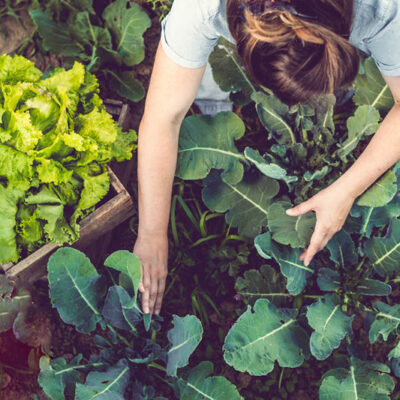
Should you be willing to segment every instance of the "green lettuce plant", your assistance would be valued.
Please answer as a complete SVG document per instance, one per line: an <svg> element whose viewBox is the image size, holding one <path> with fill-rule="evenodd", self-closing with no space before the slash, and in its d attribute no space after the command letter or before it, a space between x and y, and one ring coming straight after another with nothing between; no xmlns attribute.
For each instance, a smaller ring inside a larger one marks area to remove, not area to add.
<svg viewBox="0 0 400 400"><path fill-rule="evenodd" d="M0 263L15 262L22 256L48 242L73 243L79 236L79 223L109 191L109 179L106 164L114 159L120 161L130 158L135 145L136 135L135 131L123 132L106 111L100 98L97 79L83 68L82 64L77 63L69 70L57 69L49 75L44 75L28 60L20 56L11 57L3 54L0 58L0 220L2 224L0 235Z"/></svg>
<svg viewBox="0 0 400 400"><path fill-rule="evenodd" d="M50 257L48 265L49 291L51 302L64 322L75 326L77 331L89 334L97 330L93 340L98 351L85 361L80 353L69 363L63 358L52 359L44 355L40 361L41 371L38 380L44 391L51 399L62 400L66 398L85 399L103 398L112 399L132 399L136 400L165 399L157 396L155 388L155 376L152 371L165 371L168 384L173 388L177 397L190 400L197 399L233 400L242 398L233 384L223 377L213 375L213 363L204 361L192 368L187 368L191 355L202 339L203 329L197 317L188 315L184 317L173 316L173 328L168 331L169 345L164 348L157 343L156 337L161 328L162 318L157 316L153 321L149 314L143 314L137 303L137 289L141 276L141 267L138 258L129 251L118 251L110 255L105 261L105 266L118 272L118 276L111 281L106 281L104 276L100 275L87 257L77 250L70 248L61 248Z"/></svg>
<svg viewBox="0 0 400 400"><path fill-rule="evenodd" d="M399 353L397 344L397 329L400 322L399 308L391 303L390 294L398 286L399 226L398 165L389 171L356 201L343 230L335 236L307 268L299 259L300 251L308 245L315 223L315 215L311 213L296 218L287 216L285 210L309 198L336 180L352 163L365 145L368 137L376 131L382 118L393 105L393 98L372 59L363 60L360 73L354 85L352 104L345 110L342 104L350 98L326 96L312 103L288 107L265 88L258 88L246 75L231 45L222 39L210 58L215 78L223 90L230 91L232 100L247 110L253 106L259 119L258 132L249 131L245 136L245 127L237 115L225 112L215 116L191 116L182 125L178 159L177 176L184 179L203 179L202 201L213 211L226 212L226 222L237 229L240 235L252 239L258 254L269 262L259 270L250 270L236 282L237 291L249 305L227 334L223 348L225 361L237 370L259 376L268 375L278 363L280 367L296 368L311 357L323 361L333 354L341 360L338 367L327 372L322 378L319 398L332 400L345 398L388 399L396 384L389 373L399 376ZM368 360L365 343L368 339L371 345L379 340L392 351L388 355L388 365ZM352 330L355 316L364 322L368 337L362 339ZM245 116L245 121L254 129L255 124Z"/></svg>

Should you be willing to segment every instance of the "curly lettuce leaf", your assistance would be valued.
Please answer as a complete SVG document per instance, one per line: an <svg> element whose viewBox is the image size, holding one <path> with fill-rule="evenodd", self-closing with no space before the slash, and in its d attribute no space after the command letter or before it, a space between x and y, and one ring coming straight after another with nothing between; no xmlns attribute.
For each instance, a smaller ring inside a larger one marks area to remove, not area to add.
<svg viewBox="0 0 400 400"><path fill-rule="evenodd" d="M10 261L15 262L19 259L19 252L17 248L16 235L16 216L18 208L18 203L24 194L24 191L15 188L10 185L6 188L0 182L0 223L1 227L0 232L0 263L5 263Z"/></svg>
<svg viewBox="0 0 400 400"><path fill-rule="evenodd" d="M21 81L26 82L36 82L41 78L42 74L40 70L35 67L34 63L23 57L17 55L13 57L6 55L2 55L0 58L0 82L8 84L14 84Z"/></svg>

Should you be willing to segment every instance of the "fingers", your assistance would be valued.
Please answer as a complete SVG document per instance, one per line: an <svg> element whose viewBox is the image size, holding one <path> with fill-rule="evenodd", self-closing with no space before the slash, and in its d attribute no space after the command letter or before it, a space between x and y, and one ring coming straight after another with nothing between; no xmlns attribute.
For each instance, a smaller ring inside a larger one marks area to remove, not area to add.
<svg viewBox="0 0 400 400"><path fill-rule="evenodd" d="M304 214L308 212L313 210L314 206L312 202L310 200L297 205L297 206L290 209L286 210L286 214L290 216L299 216Z"/></svg>
<svg viewBox="0 0 400 400"><path fill-rule="evenodd" d="M309 265L312 259L318 251L319 251L323 248L322 244L325 240L328 233L327 229L322 226L317 221L317 225L316 223L315 229L311 238L309 246L305 252L304 251L303 261L304 265L307 266Z"/></svg>
<svg viewBox="0 0 400 400"><path fill-rule="evenodd" d="M142 308L144 313L147 314L150 312L150 284L151 286L150 275L148 269L148 268L143 267L142 284L143 288L142 297Z"/></svg>
<svg viewBox="0 0 400 400"><path fill-rule="evenodd" d="M165 290L166 279L165 278L161 278L158 283L158 289L157 298L155 306L155 314L158 315L159 315L161 310L164 292Z"/></svg>
<svg viewBox="0 0 400 400"><path fill-rule="evenodd" d="M145 314L152 313L150 314L156 313L158 316L161 310L163 297L165 289L167 272L163 273L159 273L158 269L153 269L144 265L143 270L142 280L139 285L139 290L142 294L142 309Z"/></svg>

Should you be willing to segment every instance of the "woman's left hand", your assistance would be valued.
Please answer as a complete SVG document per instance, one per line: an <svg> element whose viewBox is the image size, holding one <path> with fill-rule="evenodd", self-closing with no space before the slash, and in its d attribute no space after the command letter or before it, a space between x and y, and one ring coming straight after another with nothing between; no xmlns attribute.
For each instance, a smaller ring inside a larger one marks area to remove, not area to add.
<svg viewBox="0 0 400 400"><path fill-rule="evenodd" d="M323 249L335 233L341 229L351 209L355 199L353 195L335 182L331 185L318 193L308 200L300 204L293 208L286 211L287 215L292 216L299 216L311 211L316 212L316 225L308 247L299 257L300 261L303 261L304 265L308 266L316 253Z"/></svg>

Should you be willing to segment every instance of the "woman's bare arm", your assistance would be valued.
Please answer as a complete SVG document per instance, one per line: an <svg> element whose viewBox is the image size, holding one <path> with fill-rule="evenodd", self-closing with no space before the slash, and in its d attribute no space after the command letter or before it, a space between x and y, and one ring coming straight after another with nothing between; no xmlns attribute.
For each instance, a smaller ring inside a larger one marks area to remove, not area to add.
<svg viewBox="0 0 400 400"><path fill-rule="evenodd" d="M138 289L142 292L142 308L145 313L154 313L159 314L161 307L167 273L168 245L167 235L173 180L176 167L179 134L180 126L197 93L205 68L190 69L182 67L173 62L165 53L160 43L157 51L149 88L146 100L145 109L139 128L138 139L138 160L139 224L138 235L133 251L140 259L142 266L142 281Z"/></svg>

